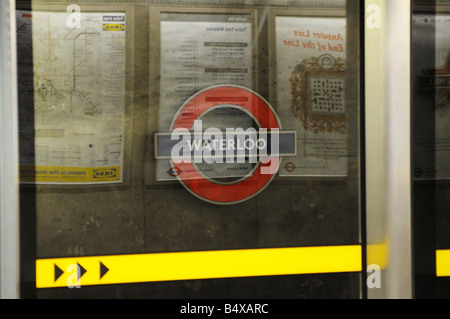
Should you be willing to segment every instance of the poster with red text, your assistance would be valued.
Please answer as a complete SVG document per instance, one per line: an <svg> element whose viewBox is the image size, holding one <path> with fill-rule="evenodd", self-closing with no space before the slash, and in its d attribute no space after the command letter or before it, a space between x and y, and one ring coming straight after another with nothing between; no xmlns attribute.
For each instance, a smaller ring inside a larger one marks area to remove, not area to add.
<svg viewBox="0 0 450 319"><path fill-rule="evenodd" d="M347 126L345 84L346 60L346 19L342 17L325 17L275 16L276 78L276 100L277 110L283 124L283 129L295 129L297 133L297 157L284 157L280 169L279 176L321 176L342 177L347 175Z"/></svg>

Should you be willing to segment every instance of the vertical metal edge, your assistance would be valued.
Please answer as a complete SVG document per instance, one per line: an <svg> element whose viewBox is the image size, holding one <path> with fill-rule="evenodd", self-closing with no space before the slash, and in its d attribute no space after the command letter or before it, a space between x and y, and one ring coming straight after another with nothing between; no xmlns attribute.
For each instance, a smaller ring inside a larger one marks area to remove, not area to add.
<svg viewBox="0 0 450 319"><path fill-rule="evenodd" d="M360 231L361 255L362 270L361 277L361 293L360 295L362 299L368 299L368 288L366 283L367 273L367 212L366 205L367 201L366 192L366 143L365 139L366 133L366 114L365 107L366 109L365 78L365 52L366 46L365 42L366 36L365 19L365 14L366 6L365 1L359 1L358 4L357 13L359 26L359 46L358 50L359 56L359 135L359 198Z"/></svg>
<svg viewBox="0 0 450 319"><path fill-rule="evenodd" d="M396 1L386 1L386 22L385 35L386 45L385 82L386 96L385 100L386 106L386 156L387 160L386 175L386 208L385 206L388 241L388 254L389 260L386 272L386 297L390 299L412 299L412 238L411 229L412 225L411 184L411 171L410 167L411 149L411 108L411 73L410 69L411 53L411 0L398 0Z"/></svg>
<svg viewBox="0 0 450 319"><path fill-rule="evenodd" d="M376 265L380 271L380 286L368 288L368 299L412 299L412 239L411 232L412 226L410 162L411 154L410 142L411 92L410 84L411 34L411 0L366 0L365 51L365 122L366 188L367 266ZM369 25L370 16L373 12L368 7L373 4L380 10L381 25L377 26Z"/></svg>
<svg viewBox="0 0 450 319"><path fill-rule="evenodd" d="M384 31L386 27L385 15L385 5L387 0L365 0L364 7L364 57L364 96L364 123L365 135L364 139L365 175L365 201L366 217L365 221L366 231L366 268L373 265L378 266L380 270L379 279L380 287L368 287L367 282L363 283L367 285L367 299L380 299L386 297L386 280L385 276L386 266L387 240L385 216L385 205L386 201L384 191L386 183L385 173L387 164L386 149L386 107L385 103L386 89L384 85L385 77L385 71L382 66L386 64ZM380 26L369 25L372 18L377 18L375 9L379 9ZM371 274L368 269L366 281Z"/></svg>
<svg viewBox="0 0 450 319"><path fill-rule="evenodd" d="M16 299L20 297L19 288L19 224L18 151L18 113L16 47L15 4L14 0L0 1L0 74L1 78L0 91L0 195L0 299Z"/></svg>

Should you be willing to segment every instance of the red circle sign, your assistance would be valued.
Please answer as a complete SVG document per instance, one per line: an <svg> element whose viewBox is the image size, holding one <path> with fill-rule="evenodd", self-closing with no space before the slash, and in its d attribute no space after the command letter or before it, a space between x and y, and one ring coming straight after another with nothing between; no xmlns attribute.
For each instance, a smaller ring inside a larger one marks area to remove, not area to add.
<svg viewBox="0 0 450 319"><path fill-rule="evenodd" d="M281 128L278 118L269 103L256 93L244 87L226 85L228 86L216 86L205 89L197 93L186 101L177 112L170 128L171 131L182 128L189 130L193 129L194 121L206 112L220 105L231 105L241 108L251 114L259 123L261 127L268 130ZM216 204L226 205L239 203L247 200L255 196L269 184L278 168L280 157L269 157L265 164L258 162L258 167L245 179L232 184L219 184L207 179L197 171L193 164L185 162L177 163L177 167L183 172L194 172L189 174L189 178L183 177L183 174L177 175L178 180L193 194L204 201ZM268 167L276 167L271 174L261 174L261 168L265 166ZM188 114L193 115L186 118L183 114Z"/></svg>

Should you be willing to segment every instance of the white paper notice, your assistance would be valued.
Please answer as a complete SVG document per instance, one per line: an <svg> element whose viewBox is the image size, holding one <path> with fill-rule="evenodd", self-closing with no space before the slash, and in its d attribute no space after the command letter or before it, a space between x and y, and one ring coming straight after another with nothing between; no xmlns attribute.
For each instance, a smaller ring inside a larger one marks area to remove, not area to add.
<svg viewBox="0 0 450 319"><path fill-rule="evenodd" d="M279 176L347 176L347 132L345 94L346 38L346 18L286 17L278 16L275 20L276 50L276 94L277 111L285 129L297 129L297 143L298 157L284 157L280 169Z"/></svg>
<svg viewBox="0 0 450 319"><path fill-rule="evenodd" d="M67 23L70 13L17 11L19 80L20 116L21 126L20 133L21 141L20 160L22 181L27 182L58 183L80 183L121 182L123 171L125 104L125 46L126 18L124 13L81 13L79 23L70 27Z"/></svg>
<svg viewBox="0 0 450 319"><path fill-rule="evenodd" d="M161 68L159 122L159 131L168 132L172 121L177 111L187 99L200 90L209 86L225 84L238 85L253 89L253 44L251 14L208 14L186 13L161 13ZM252 126L253 121L249 116L232 108L224 108L212 111L203 118L204 128L215 127L224 131L228 127L234 128L238 127L247 128ZM201 164L197 165L197 169L207 177L239 177L252 170L253 164L221 164L217 165ZM157 165L157 180L173 180L177 178L174 174L176 168L171 167L169 160L158 160ZM186 174L190 172L180 172Z"/></svg>

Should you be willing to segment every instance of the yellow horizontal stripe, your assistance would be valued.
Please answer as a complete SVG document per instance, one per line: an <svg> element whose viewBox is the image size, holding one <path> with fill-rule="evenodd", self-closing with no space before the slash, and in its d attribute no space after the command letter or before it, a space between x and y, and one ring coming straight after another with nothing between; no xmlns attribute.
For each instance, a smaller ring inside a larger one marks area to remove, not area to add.
<svg viewBox="0 0 450 319"><path fill-rule="evenodd" d="M436 273L437 277L449 277L450 275L450 250L437 250L436 253Z"/></svg>
<svg viewBox="0 0 450 319"><path fill-rule="evenodd" d="M103 167L96 168L86 167L77 167L55 166L43 166L21 165L19 172L21 182L42 182L65 183L73 183L78 182L83 183L90 182L107 182L120 181L121 177L121 166Z"/></svg>
<svg viewBox="0 0 450 319"><path fill-rule="evenodd" d="M360 272L362 268L361 245L353 246L339 246L267 249L216 251L188 252L101 256L40 259L36 261L36 288L65 287L67 283L79 285L97 285L131 283L183 280L242 277L327 273ZM72 264L82 266L86 271L78 282L74 281L75 276ZM100 279L100 262L109 269ZM64 272L55 280L55 265Z"/></svg>

